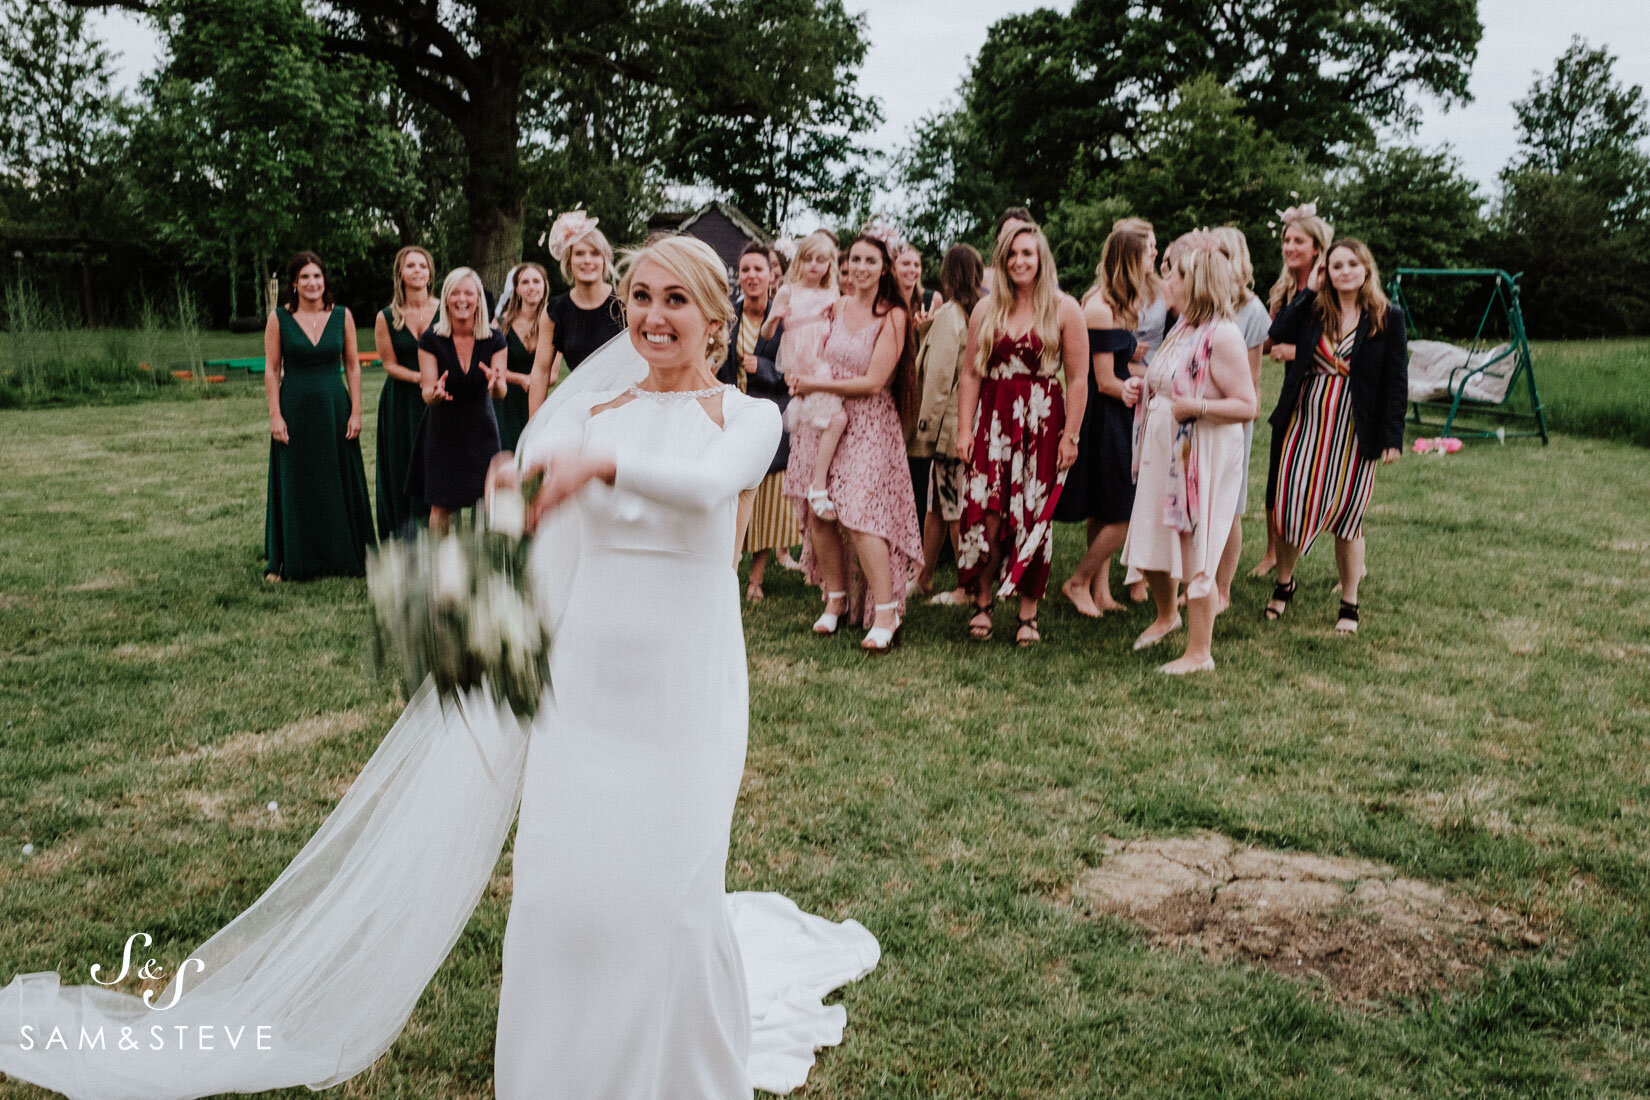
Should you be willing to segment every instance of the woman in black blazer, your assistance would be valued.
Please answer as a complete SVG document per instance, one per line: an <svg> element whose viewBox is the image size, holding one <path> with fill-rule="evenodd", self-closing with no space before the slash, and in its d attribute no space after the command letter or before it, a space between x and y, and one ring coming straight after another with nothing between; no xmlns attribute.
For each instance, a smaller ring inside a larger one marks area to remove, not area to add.
<svg viewBox="0 0 1650 1100"><path fill-rule="evenodd" d="M1274 520L1279 546L1277 582L1264 616L1271 621L1281 617L1297 589L1293 569L1321 532L1333 532L1342 593L1336 631L1351 634L1358 628L1358 584L1364 572L1363 515L1372 494L1375 464L1395 461L1401 453L1407 397L1407 338L1404 314L1383 294L1376 262L1363 242L1349 238L1335 242L1326 254L1325 285L1304 290L1276 317L1269 332L1273 342L1297 347L1270 424L1283 437Z"/></svg>
<svg viewBox="0 0 1650 1100"><path fill-rule="evenodd" d="M782 321L769 338L760 332L772 307L773 263L767 247L752 241L740 257L738 277L741 294L729 332L728 356L717 377L722 383L735 385L751 396L773 401L783 412L791 397L787 382L777 369L776 358L783 331ZM777 551L781 565L796 569L789 548L802 540L792 504L783 497L782 485L789 454L788 434L783 435L767 474L756 490L742 549L753 554L746 592L747 601L756 602L763 598L763 581L769 558Z"/></svg>

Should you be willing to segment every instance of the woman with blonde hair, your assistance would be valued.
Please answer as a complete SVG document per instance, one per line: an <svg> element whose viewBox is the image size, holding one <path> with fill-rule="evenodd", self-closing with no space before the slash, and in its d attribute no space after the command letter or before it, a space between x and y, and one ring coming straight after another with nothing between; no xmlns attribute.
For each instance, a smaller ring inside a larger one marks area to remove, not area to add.
<svg viewBox="0 0 1650 1100"><path fill-rule="evenodd" d="M1282 224L1282 268L1268 295L1268 311L1274 320L1301 291L1317 285L1312 280L1321 267L1333 238L1333 229L1327 221L1318 215L1315 202L1292 207L1278 213ZM1282 443L1281 434L1274 431L1270 442L1265 502L1268 543L1265 555L1249 573L1255 577L1265 576L1276 568L1275 502L1279 461ZM1291 344L1278 343L1269 339L1264 350L1270 358L1287 366L1294 360L1297 348Z"/></svg>
<svg viewBox="0 0 1650 1100"><path fill-rule="evenodd" d="M1185 585L1190 623L1185 653L1159 670L1174 675L1213 669L1212 633L1216 607L1215 579L1230 530L1243 477L1241 424L1255 416L1256 402L1243 336L1232 318L1239 276L1212 234L1200 230L1177 239L1164 270L1163 289L1167 303L1179 316L1144 376L1124 383L1137 393L1135 461L1138 485L1123 555L1130 584L1144 576L1156 606L1157 618L1134 642L1137 650L1155 646L1182 624L1175 599L1177 583Z"/></svg>
<svg viewBox="0 0 1650 1100"><path fill-rule="evenodd" d="M649 246L631 261L623 281L630 337L591 358L548 401L523 435L520 463L501 456L488 477L495 499L527 474L543 478L529 515L535 622L549 634L550 683L533 718L520 719L481 690L454 704L425 681L319 832L254 905L193 953L192 983L166 1019L206 1025L243 1021L268 1028L275 1042L179 1044L135 1058L112 1040L96 1049L20 1052L14 1037L0 1043L0 1070L81 1097L174 1099L307 1085L317 1092L365 1071L393 1044L485 894L515 823L491 1091L501 1100L728 1100L801 1089L818 1049L842 1042L844 1009L821 998L877 966L880 946L863 925L811 916L779 893L727 893L726 865L749 728L747 661L734 567L739 497L760 481L781 433L774 405L714 383L713 366L725 354L730 313L723 264L707 244L678 236ZM55 971L40 971L0 990L8 1020L71 1033L79 1026L116 1036L160 1007L106 988L62 986ZM494 996L485 975L466 995Z"/></svg>
<svg viewBox="0 0 1650 1100"><path fill-rule="evenodd" d="M1126 538L1135 493L1132 475L1133 404L1138 392L1124 384L1134 376L1132 362L1137 343L1135 331L1142 312L1157 294L1152 266L1153 226L1141 218L1124 218L1114 223L1095 273L1095 281L1082 300L1091 364L1088 377L1088 396L1077 455L1054 515L1056 520L1087 523L1087 551L1061 590L1081 614L1092 618L1122 608L1111 594L1109 579L1111 559Z"/></svg>
<svg viewBox="0 0 1650 1100"><path fill-rule="evenodd" d="M530 390L534 371L547 370L553 353L550 321L546 307L549 285L546 269L535 262L526 262L512 269L494 323L504 336L508 352L506 367L506 396L493 402L499 430L501 450L513 451L530 415Z"/></svg>
<svg viewBox="0 0 1650 1100"><path fill-rule="evenodd" d="M958 457L970 466L957 559L960 583L974 593L976 610L968 629L977 641L991 637L995 596L1014 593L1019 603L1016 643L1023 648L1041 641L1036 612L1047 585L1053 550L1053 529L1047 507L1076 458L1088 392L1082 376L1090 367L1082 310L1075 300L1059 290L1049 244L1038 226L1023 224L1006 228L994 249L995 291L975 307L970 322L965 368L958 383Z"/></svg>
<svg viewBox="0 0 1650 1100"><path fill-rule="evenodd" d="M428 408L422 427L419 458L414 462L412 489L430 504L430 529L446 532L453 512L473 505L480 499L489 464L501 445L492 399L505 396L508 353L505 338L487 319L483 284L475 270L462 266L448 275L442 285L439 318L424 333L418 344L422 396Z"/></svg>
<svg viewBox="0 0 1650 1100"><path fill-rule="evenodd" d="M1234 266L1237 275L1238 299L1234 304L1234 318L1242 334L1246 348L1252 381L1258 397L1262 373L1261 360L1264 346L1269 342L1270 314L1253 289L1254 274L1251 256L1244 234L1234 226L1224 226L1211 231L1219 243L1223 253ZM1248 474L1252 452L1254 418L1244 423L1243 479L1230 535L1217 575L1217 606L1222 609L1230 604L1232 583L1240 560L1243 542L1242 519L1247 510L1248 492Z"/></svg>
<svg viewBox="0 0 1650 1100"><path fill-rule="evenodd" d="M414 524L428 516L428 504L408 493L407 481L420 425L425 414L418 367L418 340L434 319L436 305L431 286L435 269L430 252L417 245L402 248L396 255L392 269L393 300L375 318L375 342L386 376L377 411L377 528L380 542L409 531Z"/></svg>
<svg viewBox="0 0 1650 1100"><path fill-rule="evenodd" d="M559 215L546 235L545 244L573 289L551 299L547 306L554 357L543 370L536 368L529 394L529 407L536 411L550 388L557 384L564 373L576 369L587 356L624 330L622 307L612 288L614 261L612 246L598 227L598 220L579 209Z"/></svg>
<svg viewBox="0 0 1650 1100"><path fill-rule="evenodd" d="M1270 423L1281 442L1274 529L1279 543L1278 578L1264 617L1274 621L1282 616L1297 588L1294 566L1326 529L1334 535L1341 594L1336 630L1344 635L1357 632L1359 620L1358 588L1364 573L1363 516L1372 492L1376 464L1396 461L1402 451L1407 393L1407 337L1405 315L1384 295L1375 259L1362 241L1344 237L1327 249L1323 286L1302 290L1271 325L1272 340L1297 347Z"/></svg>

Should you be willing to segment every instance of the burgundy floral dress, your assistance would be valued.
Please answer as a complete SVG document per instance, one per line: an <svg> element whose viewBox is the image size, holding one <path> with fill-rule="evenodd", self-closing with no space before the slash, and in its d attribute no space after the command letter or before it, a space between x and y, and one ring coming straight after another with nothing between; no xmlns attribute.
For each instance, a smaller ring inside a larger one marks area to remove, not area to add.
<svg viewBox="0 0 1650 1100"><path fill-rule="evenodd" d="M885 388L871 395L842 399L848 421L827 473L827 490L837 513L840 530L876 535L888 545L894 594L903 616L905 588L921 567L922 548L901 422L890 390ZM809 583L821 584L812 542L811 512L806 500L821 432L805 419L793 431L784 484L785 496L792 498L803 533L802 567ZM839 318L833 319L821 354L834 379L856 378L867 374L881 324L880 320L853 332ZM869 627L874 616L871 600L865 599L865 586L852 545L846 545L844 559L848 564L849 614Z"/></svg>
<svg viewBox="0 0 1650 1100"><path fill-rule="evenodd" d="M1027 563L1015 590L1022 598L1041 599L1045 592L1053 556L1052 524L1037 524L1057 483L1058 444L1065 425L1064 397L1060 381L1061 359L1044 359L1044 345L1033 330L1016 339L1003 335L993 345L980 390L973 454L969 465L961 524L962 544L957 554L960 584L973 591L993 579L982 576L992 555L985 528L987 515L1000 516L997 537L1005 572L1013 562Z"/></svg>

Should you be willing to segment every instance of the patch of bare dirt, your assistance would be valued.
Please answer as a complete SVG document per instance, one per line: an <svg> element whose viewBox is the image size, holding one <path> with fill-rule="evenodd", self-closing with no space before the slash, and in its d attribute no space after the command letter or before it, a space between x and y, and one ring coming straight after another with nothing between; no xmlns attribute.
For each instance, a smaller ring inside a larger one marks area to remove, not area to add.
<svg viewBox="0 0 1650 1100"><path fill-rule="evenodd" d="M358 708L347 711L329 712L309 717L271 731L244 731L214 745L202 746L170 757L170 763L182 763L204 758L217 762L240 763L248 762L268 752L286 751L320 740L354 733L366 727L376 716L372 708Z"/></svg>
<svg viewBox="0 0 1650 1100"><path fill-rule="evenodd" d="M1123 917L1147 929L1153 945L1197 951L1214 960L1240 958L1283 974L1319 976L1342 1003L1373 1007L1386 998L1446 989L1476 977L1494 954L1535 949L1545 941L1545 932L1522 915L1477 903L1452 890L1397 875L1392 867L1366 861L1242 846L1219 834L1204 833L1185 837L1126 841L1107 839L1105 861L1082 874L1071 890L1072 901L1092 913Z"/></svg>

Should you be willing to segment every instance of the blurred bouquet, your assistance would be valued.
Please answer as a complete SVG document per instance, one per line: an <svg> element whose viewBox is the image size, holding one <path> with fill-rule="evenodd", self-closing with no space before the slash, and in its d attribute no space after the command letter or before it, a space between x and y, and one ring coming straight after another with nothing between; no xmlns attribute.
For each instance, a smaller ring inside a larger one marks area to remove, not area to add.
<svg viewBox="0 0 1650 1100"><path fill-rule="evenodd" d="M495 701L506 703L519 718L532 718L549 683L548 654L549 640L537 611L526 568L530 539L523 537L527 503L537 486L496 490L478 522L436 537L422 528L414 539L386 541L368 560L368 587L376 631L376 659L396 669L408 699L428 675L444 700L483 686Z"/></svg>

